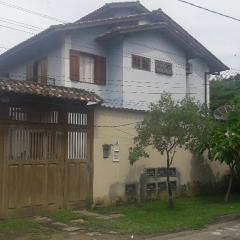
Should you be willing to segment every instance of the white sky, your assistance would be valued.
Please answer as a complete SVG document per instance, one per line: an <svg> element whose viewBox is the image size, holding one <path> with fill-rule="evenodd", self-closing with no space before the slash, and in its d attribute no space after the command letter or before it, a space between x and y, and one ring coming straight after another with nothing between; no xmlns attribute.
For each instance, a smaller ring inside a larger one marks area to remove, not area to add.
<svg viewBox="0 0 240 240"><path fill-rule="evenodd" d="M151 10L160 8L176 21L227 65L232 68L240 70L240 22L235 21L197 9L174 0L141 0L141 3ZM2 0L10 4L17 5L55 17L70 22L78 19L108 2L117 2L117 0L88 0L86 1L80 0L11 0ZM59 24L57 22L43 18L1 5L0 6L0 20L2 17L22 22L43 28L46 28L50 25ZM235 17L240 19L240 1L236 0L230 0L226 1L222 0L188 0L194 3ZM19 26L16 26L0 21L0 42L0 47L4 47L9 48L30 37L30 34L4 28L3 26L10 26L14 28L20 28ZM32 31L28 29L21 28L23 30L28 31ZM0 48L0 53L4 51L4 49Z"/></svg>

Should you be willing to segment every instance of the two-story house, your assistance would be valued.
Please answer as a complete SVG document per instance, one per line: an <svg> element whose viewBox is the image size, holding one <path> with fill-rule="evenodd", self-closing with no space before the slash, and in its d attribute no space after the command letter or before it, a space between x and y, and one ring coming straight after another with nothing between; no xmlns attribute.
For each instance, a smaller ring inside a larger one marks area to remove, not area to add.
<svg viewBox="0 0 240 240"><path fill-rule="evenodd" d="M223 63L173 20L161 10L150 11L138 2L123 2L107 4L73 23L53 26L0 55L0 70L1 74L0 89L2 93L1 104L9 104L6 112L9 130L4 133L4 169L5 174L2 178L2 185L0 189L3 193L2 208L5 212L20 210L27 205L31 210L39 206L50 207L77 206L84 202L102 203L124 198L126 193L126 184L138 183L141 175L146 168L163 168L165 163L160 155L153 150L150 159L143 159L133 166L128 163L128 148L132 146L136 123L142 120L151 102L156 102L163 91L170 92L175 99L180 99L187 94L204 103L209 103L209 76L228 69ZM218 167L206 169L193 162L191 154L180 149L177 154L176 170L177 186L196 180L210 180L218 171ZM33 117L37 114L39 101L50 109L39 115L38 123L40 130L47 124L49 132L37 130L31 123L38 121ZM56 128L53 133L49 130L64 122L66 131ZM15 198L22 191L28 193L26 199ZM32 103L30 112L26 110L29 103L24 101L28 98ZM19 124L12 129L12 121ZM10 184L14 184L15 188L11 188ZM61 105L61 109L54 107ZM66 151L61 150L61 145ZM66 116L62 113L67 112Z"/></svg>

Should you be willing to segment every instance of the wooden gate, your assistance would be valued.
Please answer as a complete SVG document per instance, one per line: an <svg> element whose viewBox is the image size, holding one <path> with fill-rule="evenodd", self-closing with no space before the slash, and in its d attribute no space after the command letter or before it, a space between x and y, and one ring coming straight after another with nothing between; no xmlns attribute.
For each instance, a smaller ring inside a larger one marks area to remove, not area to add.
<svg viewBox="0 0 240 240"><path fill-rule="evenodd" d="M84 113L74 112L68 112L68 120L67 137L66 135L67 143L67 154L65 164L65 181L64 202L66 206L73 208L81 207L85 205L90 200L91 190L89 186L91 186L90 175L92 167L91 162L91 133L88 127L89 123L88 118L88 114Z"/></svg>
<svg viewBox="0 0 240 240"><path fill-rule="evenodd" d="M0 175L0 192L2 193L0 199L1 206L0 211L1 216L21 215L24 214L31 215L41 211L56 209L60 209L64 207L76 208L88 204L91 198L91 134L89 124L87 111L83 112L75 111L64 111L60 109L50 111L28 108L28 109L13 107L8 108L9 121L2 121L0 128Z"/></svg>

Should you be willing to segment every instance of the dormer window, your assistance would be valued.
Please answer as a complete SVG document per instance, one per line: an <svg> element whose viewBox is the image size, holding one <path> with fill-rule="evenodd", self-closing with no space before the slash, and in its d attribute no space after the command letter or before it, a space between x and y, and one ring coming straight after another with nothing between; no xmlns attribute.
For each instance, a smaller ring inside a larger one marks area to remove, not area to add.
<svg viewBox="0 0 240 240"><path fill-rule="evenodd" d="M132 68L146 71L151 71L151 59L149 58L144 57L136 55L132 55Z"/></svg>

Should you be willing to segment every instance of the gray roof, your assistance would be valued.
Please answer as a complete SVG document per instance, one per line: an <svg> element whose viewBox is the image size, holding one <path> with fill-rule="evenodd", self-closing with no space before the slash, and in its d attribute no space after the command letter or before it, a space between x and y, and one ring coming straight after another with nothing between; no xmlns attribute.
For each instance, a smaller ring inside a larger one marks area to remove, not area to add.
<svg viewBox="0 0 240 240"><path fill-rule="evenodd" d="M150 12L147 8L142 5L139 1L133 1L131 2L120 2L106 3L105 5L98 9L90 13L83 17L79 20L77 22L89 20L93 20L100 19L104 18L104 14L107 13L114 11L112 10L117 10L121 8L129 8L133 9L135 14L146 13Z"/></svg>
<svg viewBox="0 0 240 240"><path fill-rule="evenodd" d="M20 62L29 57L29 54L33 54L33 49L43 49L45 50L54 46L59 42L60 43L65 34L75 30L107 25L113 26L111 32L107 32L102 35L107 36L119 32L119 28L115 29L118 24L132 22L137 20L146 19L151 20L152 24L148 26L143 27L136 25L136 30L147 31L151 28L159 28L166 29L167 36L174 40L175 43L180 45L185 50L189 57L198 57L206 61L210 68L210 72L213 73L228 70L229 68L223 63L200 43L178 24L161 10L158 10L150 12L138 2L124 2L120 3L112 3L106 5L90 14L84 17L79 21L72 23L52 26L44 31L25 41L0 55L0 71L3 71L9 67ZM111 17L104 19L95 17L101 12L104 11L111 11L112 8L118 8L124 6L134 7L141 10L140 13L131 14L127 16ZM123 31L130 31L126 29Z"/></svg>

